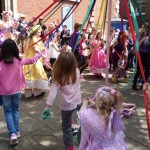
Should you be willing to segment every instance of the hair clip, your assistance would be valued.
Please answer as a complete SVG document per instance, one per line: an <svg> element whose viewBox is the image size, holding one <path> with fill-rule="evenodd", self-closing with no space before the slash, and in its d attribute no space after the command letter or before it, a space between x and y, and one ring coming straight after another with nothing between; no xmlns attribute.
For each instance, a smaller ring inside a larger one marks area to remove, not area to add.
<svg viewBox="0 0 150 150"><path fill-rule="evenodd" d="M110 94L113 96L115 96L117 92L115 89L111 89Z"/></svg>

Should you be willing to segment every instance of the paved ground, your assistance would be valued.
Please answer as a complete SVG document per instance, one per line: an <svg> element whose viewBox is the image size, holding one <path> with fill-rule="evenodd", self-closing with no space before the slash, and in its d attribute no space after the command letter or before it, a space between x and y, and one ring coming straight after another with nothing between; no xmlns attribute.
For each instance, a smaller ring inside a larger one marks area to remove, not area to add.
<svg viewBox="0 0 150 150"><path fill-rule="evenodd" d="M62 139L61 125L61 121L59 105L59 94L56 98L54 105L52 109L52 116L49 124L44 120L41 119L41 114L45 105L45 101L48 93L47 91L45 97L26 99L22 96L21 106L20 111L21 113L20 118L21 136L19 140L19 144L14 147L10 147L8 140L8 136L2 108L0 108L0 150L64 150L64 147ZM126 140L131 150L148 150L147 144L148 140L147 127L145 119L145 112L142 91L137 92L133 91L129 86L129 88L125 88L127 84L124 83L120 80L122 83L114 84L110 83L110 86L122 91L126 102L131 102L136 103L137 107L136 113L130 118L125 118L124 120L126 127L125 136L126 134ZM99 86L104 84L104 79L100 79L91 74L88 70L84 74L84 78L81 82L81 93L83 98L87 97L92 97L96 90ZM75 136L74 138L76 144L77 144ZM78 125L76 121L77 128ZM73 116L76 118L76 115Z"/></svg>

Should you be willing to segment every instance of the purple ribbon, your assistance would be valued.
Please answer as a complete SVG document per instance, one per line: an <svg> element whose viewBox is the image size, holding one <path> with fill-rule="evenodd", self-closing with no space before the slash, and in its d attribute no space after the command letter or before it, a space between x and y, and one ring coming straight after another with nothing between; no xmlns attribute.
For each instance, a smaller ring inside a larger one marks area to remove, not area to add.
<svg viewBox="0 0 150 150"><path fill-rule="evenodd" d="M118 112L119 111L114 110L116 109L111 108L111 112L109 117L108 130L108 135L110 138L113 132L116 133L119 131L121 131L125 130L125 127L123 122Z"/></svg>

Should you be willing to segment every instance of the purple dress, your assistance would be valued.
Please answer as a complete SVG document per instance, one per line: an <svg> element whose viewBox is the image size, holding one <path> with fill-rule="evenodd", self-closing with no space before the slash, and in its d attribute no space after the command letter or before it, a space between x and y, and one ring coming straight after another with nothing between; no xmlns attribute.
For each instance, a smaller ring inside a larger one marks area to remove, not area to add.
<svg viewBox="0 0 150 150"><path fill-rule="evenodd" d="M90 108L88 108L83 110L78 113L79 120L81 127L81 140L78 150L129 150L128 146L125 143L124 139L124 135L122 131L119 131L115 134L111 132L112 133L108 133L107 130L108 125L106 123L104 116L100 116L96 111L97 110ZM112 136L107 136L110 134Z"/></svg>
<svg viewBox="0 0 150 150"><path fill-rule="evenodd" d="M2 21L0 21L0 47L1 47L4 41L12 36L12 30L11 32L12 28L12 27L14 23L11 21L6 21L8 22Z"/></svg>

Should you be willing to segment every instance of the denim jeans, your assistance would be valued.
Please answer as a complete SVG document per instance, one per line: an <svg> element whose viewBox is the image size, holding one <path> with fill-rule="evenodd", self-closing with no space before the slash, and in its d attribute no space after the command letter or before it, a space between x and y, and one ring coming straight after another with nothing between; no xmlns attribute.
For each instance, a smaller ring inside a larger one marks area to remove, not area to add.
<svg viewBox="0 0 150 150"><path fill-rule="evenodd" d="M6 95L2 96L3 103L3 107L6 121L8 130L9 131L9 135L16 133L19 131L19 106L21 97L21 93L20 92L15 94L10 95Z"/></svg>
<svg viewBox="0 0 150 150"><path fill-rule="evenodd" d="M62 122L62 126L63 136L63 140L66 148L73 146L73 140L72 125L72 114L74 110L67 111L61 110Z"/></svg>

